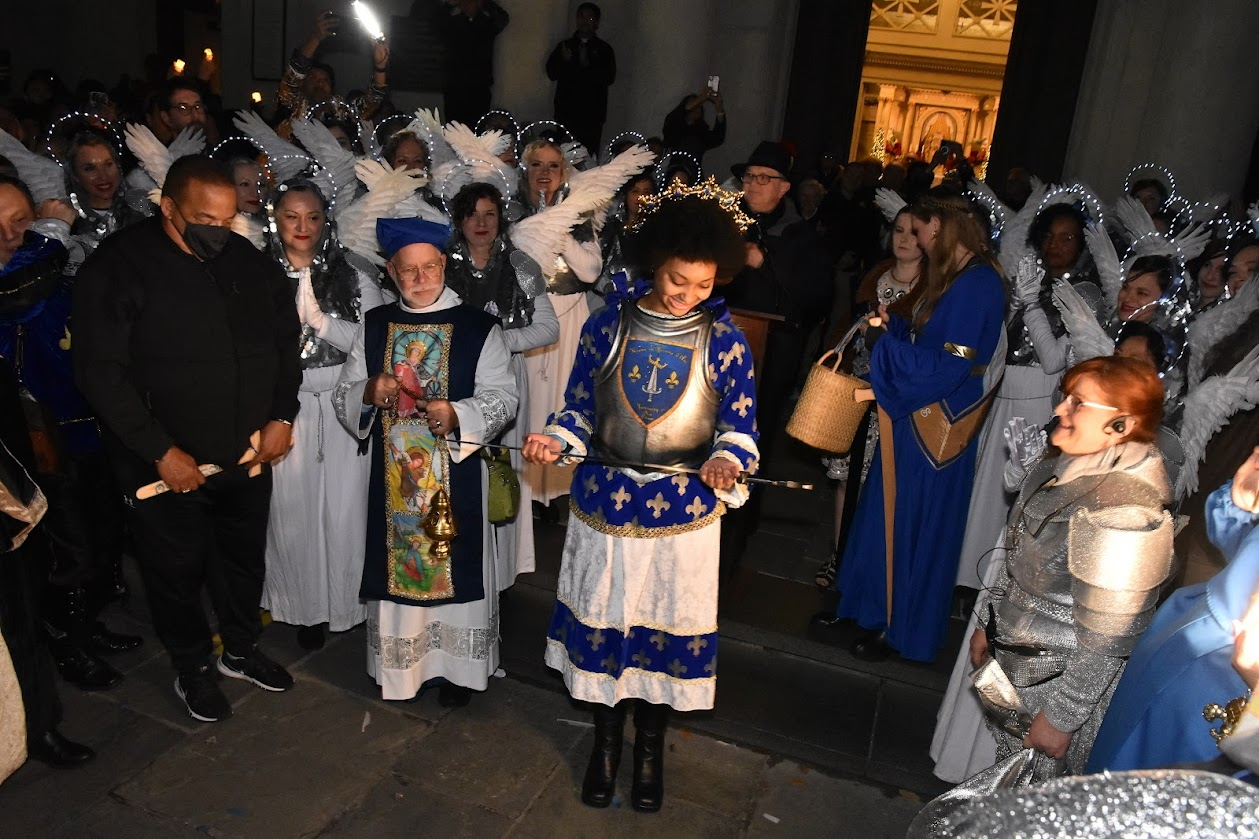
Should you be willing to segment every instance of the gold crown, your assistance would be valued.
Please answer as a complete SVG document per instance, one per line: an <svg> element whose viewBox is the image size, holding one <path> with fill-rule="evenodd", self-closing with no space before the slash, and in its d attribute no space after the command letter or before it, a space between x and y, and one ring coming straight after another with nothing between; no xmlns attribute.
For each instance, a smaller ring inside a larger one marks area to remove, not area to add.
<svg viewBox="0 0 1259 839"><path fill-rule="evenodd" d="M743 195L742 191L724 189L719 185L714 176L710 176L694 186L687 186L677 179L657 192L642 198L638 221L627 230L637 231L645 219L661 207L664 202L678 200L692 195L705 200L715 201L734 221L740 232L745 232L755 222L753 218L741 210L740 202Z"/></svg>

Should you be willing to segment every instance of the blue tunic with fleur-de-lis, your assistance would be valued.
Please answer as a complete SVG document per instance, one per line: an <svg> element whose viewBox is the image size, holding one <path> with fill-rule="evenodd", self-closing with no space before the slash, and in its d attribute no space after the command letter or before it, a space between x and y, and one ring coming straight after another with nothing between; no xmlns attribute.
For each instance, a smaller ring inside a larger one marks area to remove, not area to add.
<svg viewBox="0 0 1259 839"><path fill-rule="evenodd" d="M575 469L570 500L571 511L594 529L615 536L649 538L693 530L711 523L725 512L725 504L696 475L652 473L650 469L630 470L584 461ZM754 365L750 348L719 297L703 303L715 316L709 344L707 378L719 396L711 456L728 458L746 472L754 470L757 464ZM576 360L566 389L564 407L551 416L545 432L561 438L576 455L587 455L598 420L595 407L595 375L609 359L620 318L626 307L635 305L651 289L642 280L630 288L619 274L617 287L609 294L607 307L590 317L583 328ZM639 375L648 376L645 366Z"/></svg>

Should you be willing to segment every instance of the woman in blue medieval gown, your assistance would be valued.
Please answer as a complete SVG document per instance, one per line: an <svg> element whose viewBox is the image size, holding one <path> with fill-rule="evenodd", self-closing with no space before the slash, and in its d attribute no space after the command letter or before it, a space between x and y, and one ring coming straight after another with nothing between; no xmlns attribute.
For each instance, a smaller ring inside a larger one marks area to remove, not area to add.
<svg viewBox="0 0 1259 839"><path fill-rule="evenodd" d="M908 660L932 661L944 639L973 480L978 436L1003 364L1005 290L985 237L966 203L961 198L929 197L913 209L915 235L929 258L927 285L910 322L882 311L869 320L865 339L871 347L869 390L857 394L876 401L882 441L859 499L853 531L845 549L838 585L842 595L836 616L856 621L866 632L855 640L850 650L864 660L881 660L895 651ZM884 516L891 509L890 527Z"/></svg>

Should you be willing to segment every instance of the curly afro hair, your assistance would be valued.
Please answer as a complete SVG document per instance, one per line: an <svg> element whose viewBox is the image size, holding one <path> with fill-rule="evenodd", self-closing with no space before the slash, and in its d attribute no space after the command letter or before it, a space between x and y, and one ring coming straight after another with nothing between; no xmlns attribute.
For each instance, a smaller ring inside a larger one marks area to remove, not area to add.
<svg viewBox="0 0 1259 839"><path fill-rule="evenodd" d="M649 280L654 272L673 257L688 262L714 262L718 284L729 283L745 264L746 254L743 237L732 217L713 200L692 196L686 196L679 199L662 201L658 209L648 215L626 244L636 263L647 270Z"/></svg>

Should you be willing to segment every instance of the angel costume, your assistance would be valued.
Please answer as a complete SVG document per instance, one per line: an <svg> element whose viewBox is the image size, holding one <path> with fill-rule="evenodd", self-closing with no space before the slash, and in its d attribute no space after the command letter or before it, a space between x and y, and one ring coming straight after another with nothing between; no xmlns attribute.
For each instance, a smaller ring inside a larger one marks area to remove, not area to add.
<svg viewBox="0 0 1259 839"><path fill-rule="evenodd" d="M331 221L325 221L322 246L310 273L310 291L324 317L319 329L303 323L299 353L303 373L298 398L301 408L293 424L293 449L275 465L266 551L266 575L262 603L276 620L303 627L328 623L330 631L346 631L367 618L359 594L368 513L361 500L367 495L369 462L356 437L346 433L333 421L332 393L364 313L384 304L374 269L345 252L332 237ZM299 298L305 289L275 235L270 251L284 267Z"/></svg>
<svg viewBox="0 0 1259 839"><path fill-rule="evenodd" d="M747 500L743 484L728 492L715 492L692 474L642 473L629 468L582 462L575 470L570 499L571 512L558 583L557 602L547 639L546 664L560 671L573 698L609 706L631 697L683 711L711 708L715 697L720 516ZM621 274L606 307L584 324L564 406L544 430L564 442L566 454L696 468L712 457L724 457L753 472L758 462L753 361L748 344L719 299L710 299L688 314L675 318L645 310L638 301L650 289L641 281L631 290Z"/></svg>
<svg viewBox="0 0 1259 839"><path fill-rule="evenodd" d="M997 271L976 261L964 269L940 298L931 317L915 334L903 318L890 316L887 331L871 348L869 377L883 421L892 433L880 432L881 445L862 488L853 527L845 547L838 583L841 594L837 617L853 619L866 630L886 630L886 644L909 660L932 661L944 639L974 473L979 428L989 402L985 392L985 370L1004 359L994 359L1004 328L1004 289ZM962 445L945 451L932 442L940 431ZM883 466L889 448L894 452L893 462Z"/></svg>
<svg viewBox="0 0 1259 839"><path fill-rule="evenodd" d="M559 325L559 339L550 345L526 351L524 355L529 381L530 396L526 429L542 428L551 414L565 405L565 390L578 350L579 337L590 313L586 292L599 278L602 266L602 255L591 224L586 222L564 235L560 245L560 255L550 266L542 262L546 278L547 293ZM533 499L545 504L568 493L573 477L572 467L526 463L522 478L529 484ZM543 208L538 214L545 214L549 208Z"/></svg>
<svg viewBox="0 0 1259 839"><path fill-rule="evenodd" d="M1038 778L1082 771L1125 661L1152 618L1159 588L1170 572L1172 559L1172 519L1166 508L1171 496L1162 460L1155 446L1129 441L1094 454L1060 457L1039 463L1028 473L1010 519L1006 564L993 589L996 594L980 614L996 613L989 627L989 648L1031 716L1042 712L1054 729L1073 733L1064 763L1038 760ZM997 740L998 760L1022 750L1022 740L1004 731L990 717L989 726Z"/></svg>
<svg viewBox="0 0 1259 839"><path fill-rule="evenodd" d="M413 310L401 302L371 310L358 330L333 396L338 418L358 439L372 439L366 551L360 595L368 601L368 670L381 687L384 699L411 699L428 683L439 680L482 691L498 667L499 624L495 529L489 522L486 507L486 466L477 453L481 442L496 437L515 412L517 396L507 347L496 318L463 304L454 291L446 287L434 305ZM367 380L388 369L417 341L436 361L437 376L426 385L425 397L450 400L460 425L448 438L435 438L424 419L399 417L362 404ZM446 489L458 532L446 561L430 555L431 540L421 525L437 490Z"/></svg>
<svg viewBox="0 0 1259 839"><path fill-rule="evenodd" d="M1063 321L1051 300L1052 280L1045 278L1037 302L1027 305L1017 304L1010 316L1007 334L1009 345L1005 372L980 441L974 488L967 516L967 527L958 570L957 584L977 588L1001 534L1011 499L1001 484L1008 450L1002 433L1012 418L1021 416L1029 425L1042 426L1052 418L1055 392L1068 358L1067 336Z"/></svg>
<svg viewBox="0 0 1259 839"><path fill-rule="evenodd" d="M513 248L506 237L500 237L493 245L489 262L481 268L473 264L465 242L456 233L457 243L451 248L446 269L447 285L458 293L465 303L497 317L503 330L503 336L511 355L511 370L516 383L518 405L514 416L505 429L502 442L514 449L509 451L512 467L519 475L524 473L526 465L519 451L529 427L529 380L523 353L552 344L559 338L559 325L548 294L532 294L519 279L511 261ZM521 480L519 511L511 522L495 526L498 544L496 577L500 591L511 586L519 574L535 570L535 553L531 510L532 484Z"/></svg>
<svg viewBox="0 0 1259 839"><path fill-rule="evenodd" d="M1060 376L1068 366L1070 337L1063 316L1054 305L1053 292L1056 284L1069 284L1095 311L1101 309L1102 289L1096 284L1091 251L1098 236L1105 236L1105 230L1080 226L1087 246L1082 248L1073 268L1056 277L1044 268L1044 261L1021 240L1047 207L1090 194L1087 190L1055 187L1049 196L1018 213L1002 233L1001 264L1009 271L1019 273L1009 278L1016 288L1039 272L1040 281L1034 301L1012 298L1007 318L1007 355L1005 372L981 437L975 477L956 581L958 585L979 588L986 569L994 560L994 546L998 546L1014 495L1003 487L1003 472L1008 455L1004 432L1012 418L1022 417L1028 426L1040 427L1051 420Z"/></svg>

